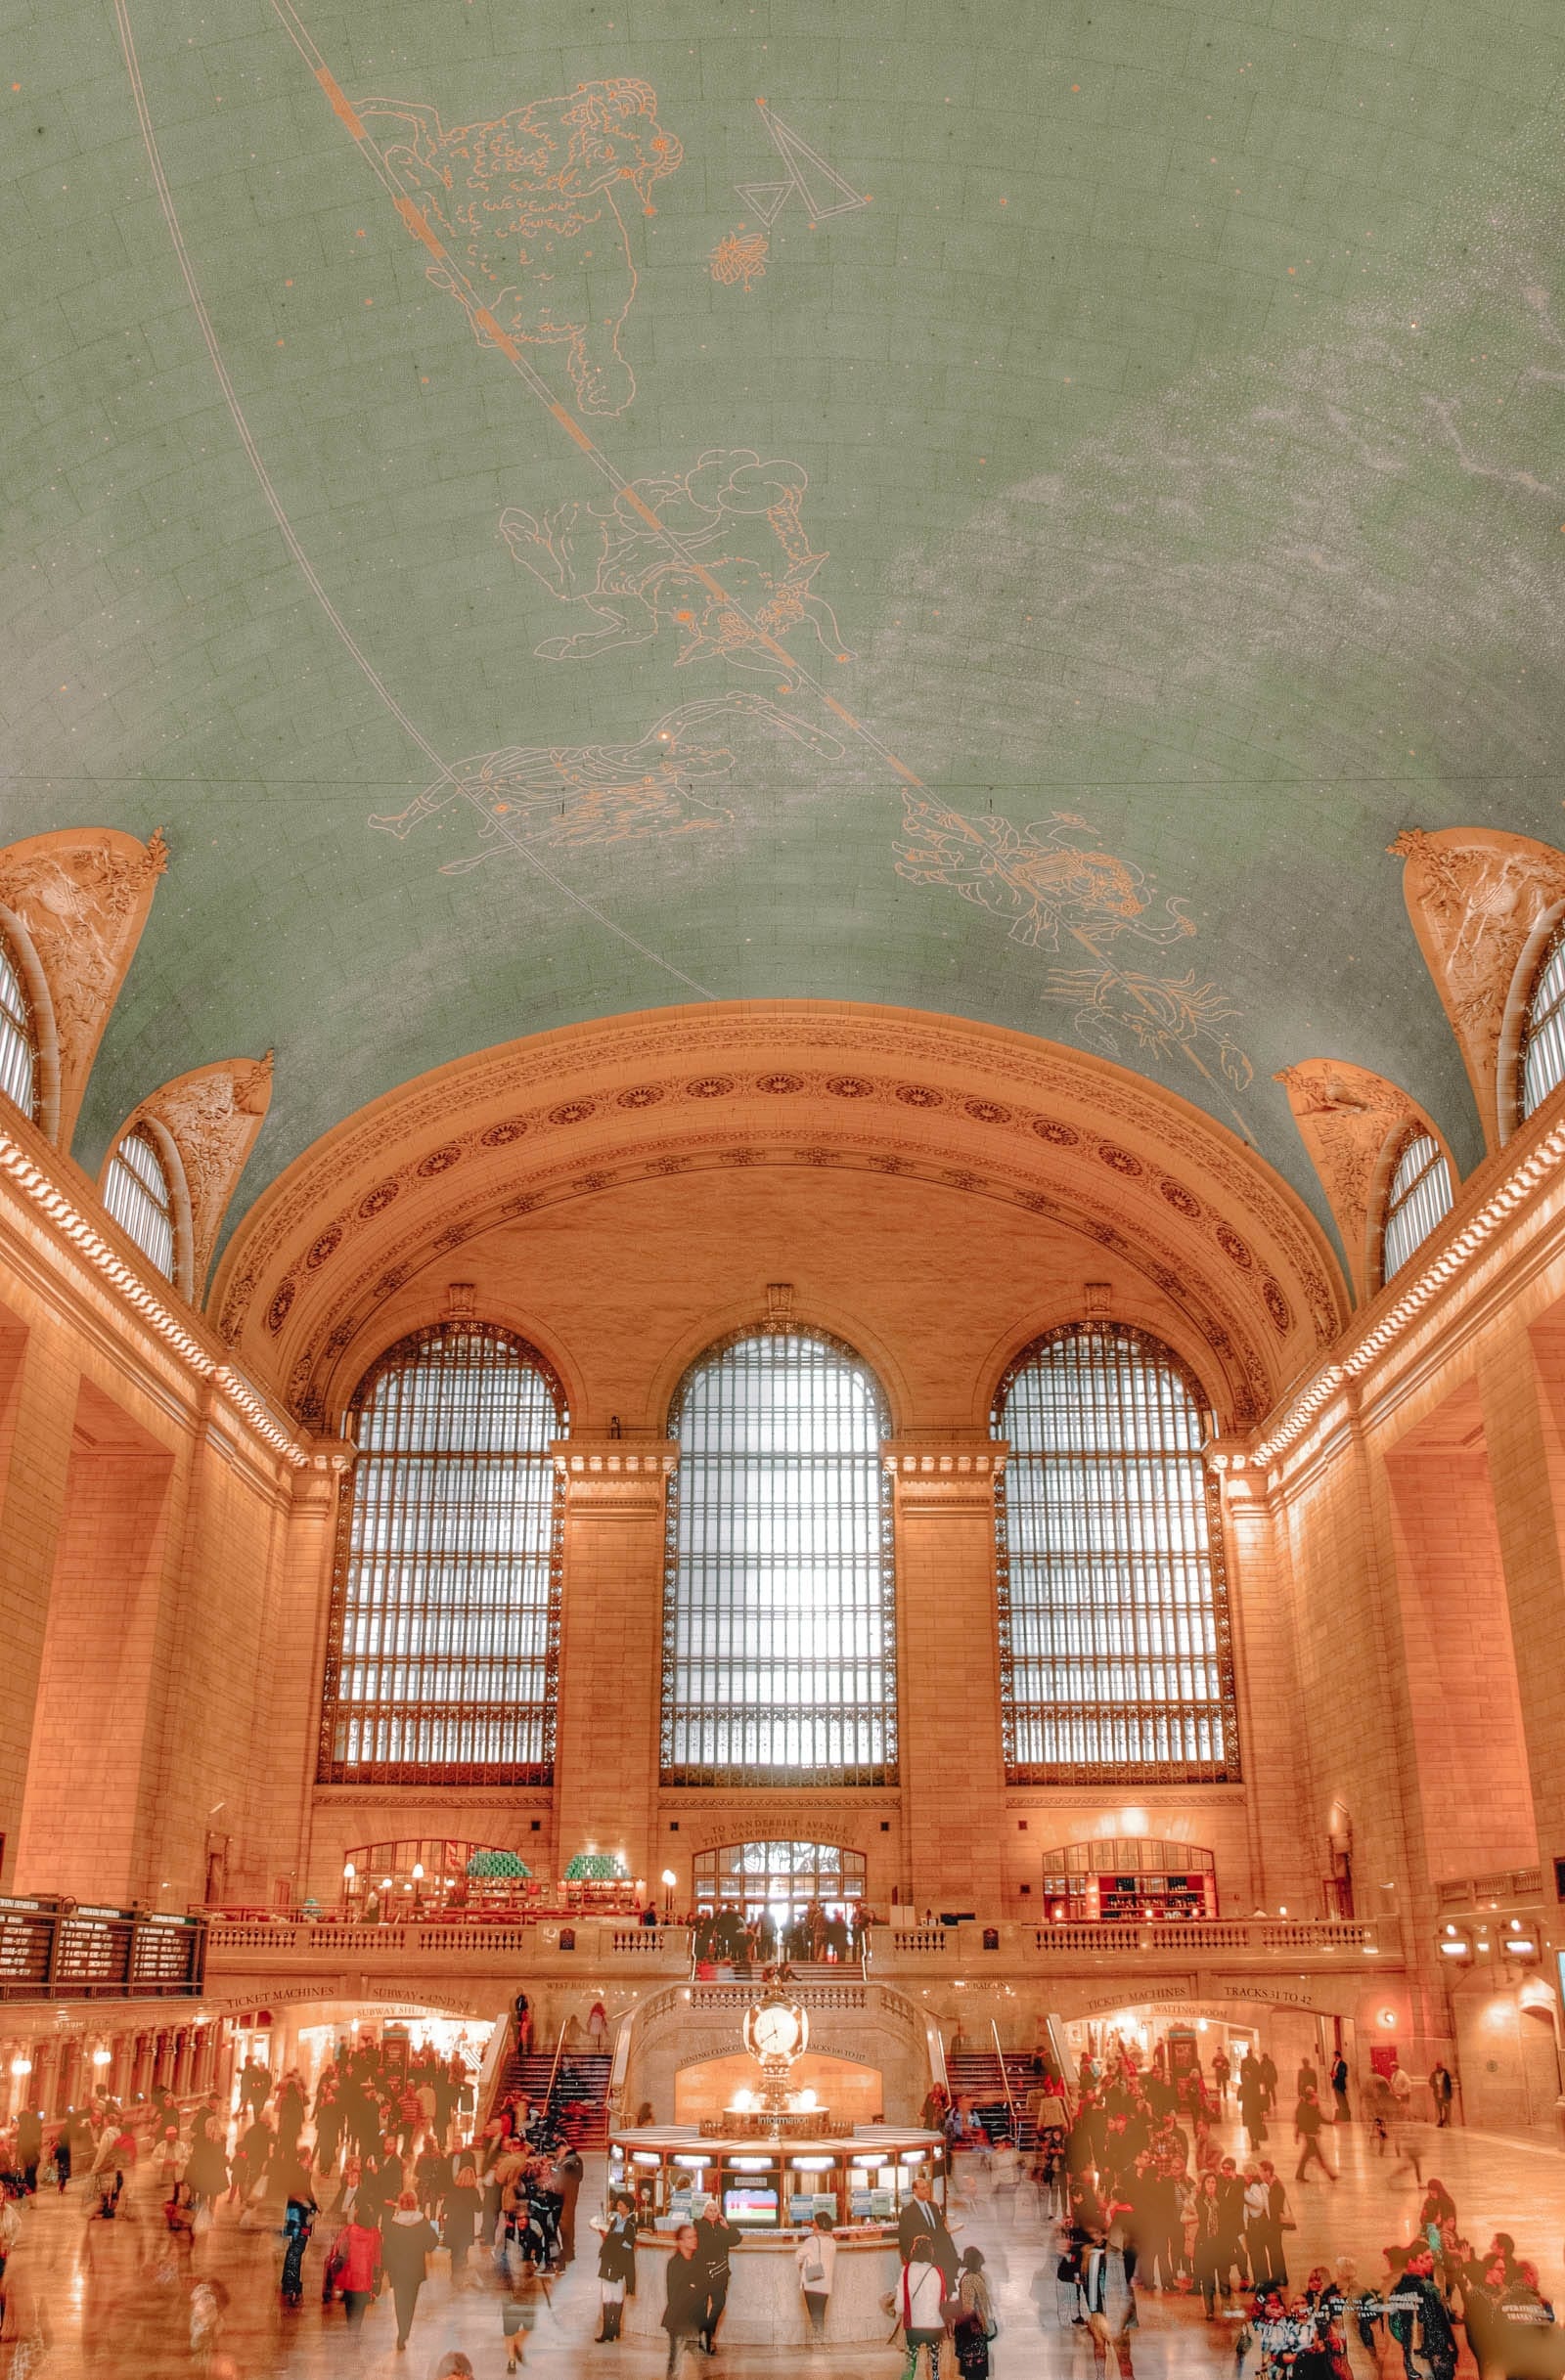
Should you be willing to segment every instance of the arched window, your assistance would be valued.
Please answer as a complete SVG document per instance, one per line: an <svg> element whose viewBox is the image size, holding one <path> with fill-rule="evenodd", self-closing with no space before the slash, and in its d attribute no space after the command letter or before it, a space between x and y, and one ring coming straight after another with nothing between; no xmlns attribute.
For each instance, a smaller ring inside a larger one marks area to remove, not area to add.
<svg viewBox="0 0 1565 2380"><path fill-rule="evenodd" d="M682 1459L670 1484L665 1596L661 1764L664 1783L685 1785L879 1784L896 1779L896 1681L890 1484L879 1456L889 1421L877 1381L853 1352L815 1333L746 1335L708 1353L686 1375L669 1417Z"/></svg>
<svg viewBox="0 0 1565 2380"><path fill-rule="evenodd" d="M176 1239L173 1186L163 1153L148 1127L142 1124L123 1136L116 1146L105 1176L104 1197L107 1210L159 1272L172 1281L176 1276Z"/></svg>
<svg viewBox="0 0 1565 2380"><path fill-rule="evenodd" d="M328 1642L319 1776L323 1782L548 1783L552 1780L558 1643L561 1499L549 1445L569 1429L561 1388L537 1351L504 1329L464 1320L420 1331L388 1350L362 1383L344 1424L360 1451L340 1526Z"/></svg>
<svg viewBox="0 0 1565 2380"><path fill-rule="evenodd" d="M1170 1351L1143 1333L1107 1323L1072 1325L1034 1343L1000 1384L993 1432L1011 1443L997 1511L1003 1713L1007 1778L1017 1784L1076 1781L1224 1781L1239 1775L1232 1667L1219 1503L1200 1451L1207 1429L1196 1391Z"/></svg>
<svg viewBox="0 0 1565 2380"><path fill-rule="evenodd" d="M1565 920L1549 940L1529 999L1523 1031L1521 1058L1521 1114L1524 1119L1532 1116L1565 1077Z"/></svg>
<svg viewBox="0 0 1565 2380"><path fill-rule="evenodd" d="M0 1089L31 1122L37 1115L37 1039L31 1005L19 967L4 935L0 932Z"/></svg>
<svg viewBox="0 0 1565 2380"><path fill-rule="evenodd" d="M1382 1239L1381 1281L1389 1281L1452 1210L1453 1192L1448 1164L1432 1135L1417 1130L1407 1139L1399 1154L1388 1190Z"/></svg>

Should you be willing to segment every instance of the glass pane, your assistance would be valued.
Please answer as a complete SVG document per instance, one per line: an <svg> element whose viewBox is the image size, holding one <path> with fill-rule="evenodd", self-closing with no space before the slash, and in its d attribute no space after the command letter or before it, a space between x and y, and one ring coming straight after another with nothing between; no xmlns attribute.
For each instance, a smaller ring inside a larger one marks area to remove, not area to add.
<svg viewBox="0 0 1565 2380"><path fill-rule="evenodd" d="M1003 1388L993 1427L1012 1447L999 1503L1000 1614L1006 1764L1011 1783L1094 1778L1220 1780L1238 1776L1231 1663L1216 1505L1208 1500L1201 1412L1167 1351L1118 1327L1083 1325L1061 1333L1030 1351ZM1138 1864L1142 1846L1125 1841L1115 1856Z"/></svg>
<svg viewBox="0 0 1565 2380"><path fill-rule="evenodd" d="M1524 1037L1523 1060L1522 1111L1524 1118L1532 1116L1565 1076L1565 932L1558 932L1552 942L1530 1003Z"/></svg>
<svg viewBox="0 0 1565 2380"><path fill-rule="evenodd" d="M784 1334L745 1339L703 1360L685 1381L669 1427L682 1451L669 1495L661 1768L665 1783L888 1782L896 1775L894 1609L888 1478L878 1456L887 1422L878 1386L860 1360L817 1336Z"/></svg>
<svg viewBox="0 0 1565 2380"><path fill-rule="evenodd" d="M35 1039L30 1006L18 969L4 939L0 935L0 1089L28 1119L35 1119Z"/></svg>
<svg viewBox="0 0 1565 2380"><path fill-rule="evenodd" d="M1452 1210L1453 1194L1449 1168L1437 1143L1428 1134L1416 1134L1408 1141L1396 1166L1389 1192L1382 1247L1382 1279L1389 1280Z"/></svg>
<svg viewBox="0 0 1565 2380"><path fill-rule="evenodd" d="M173 1279L175 1243L172 1216L172 1195L160 1153L148 1135L139 1129L121 1138L110 1163L105 1182L105 1205L111 1214L164 1277Z"/></svg>
<svg viewBox="0 0 1565 2380"><path fill-rule="evenodd" d="M359 1447L335 1586L319 1776L324 1780L394 1782L436 1774L452 1782L548 1782L552 1775L559 1624L559 1489L549 1448L569 1427L558 1388L532 1351L504 1332L477 1324L452 1324L417 1335L384 1358L357 1398L348 1429Z"/></svg>

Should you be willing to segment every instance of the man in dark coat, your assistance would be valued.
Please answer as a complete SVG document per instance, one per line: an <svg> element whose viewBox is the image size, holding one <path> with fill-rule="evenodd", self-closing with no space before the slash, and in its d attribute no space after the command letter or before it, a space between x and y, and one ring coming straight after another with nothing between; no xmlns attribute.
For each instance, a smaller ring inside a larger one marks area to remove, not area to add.
<svg viewBox="0 0 1565 2380"><path fill-rule="evenodd" d="M697 2253L697 2226L686 2224L676 2231L673 2251L668 2258L665 2309L661 2319L669 2340L666 2373L673 2380L685 2348L693 2343L701 2333L708 2301L707 2278Z"/></svg>
<svg viewBox="0 0 1565 2380"><path fill-rule="evenodd" d="M921 2170L914 2181L912 2197L903 2207L899 2221L899 2250L904 2267L908 2263L914 2245L920 2240L928 2241L930 2259L941 2272L948 2296L954 2295L961 2261L943 2212L934 2204L931 2178Z"/></svg>
<svg viewBox="0 0 1565 2380"><path fill-rule="evenodd" d="M694 2228L696 2236L695 2262L706 2279L706 2301L699 2328L702 2345L708 2355L714 2354L717 2329L726 2305L731 2276L730 2253L743 2238L741 2229L725 2222L718 2199L708 2197Z"/></svg>

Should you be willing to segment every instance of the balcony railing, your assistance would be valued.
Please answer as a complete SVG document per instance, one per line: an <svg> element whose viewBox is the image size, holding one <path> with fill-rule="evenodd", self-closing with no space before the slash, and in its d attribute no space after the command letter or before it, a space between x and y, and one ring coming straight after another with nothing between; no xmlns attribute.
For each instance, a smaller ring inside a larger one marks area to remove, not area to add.
<svg viewBox="0 0 1565 2380"><path fill-rule="evenodd" d="M262 1918L239 1920L213 1919L207 1929L212 1960L232 1969L303 1964L363 1969L412 1960L423 1965L531 1969L554 1961L602 1959L650 1968L689 1971L690 1930L680 1926L646 1927L590 1918L518 1923L492 1921L470 1924L410 1920L383 1924L329 1919Z"/></svg>
<svg viewBox="0 0 1565 2380"><path fill-rule="evenodd" d="M1302 1919L1272 1917L1113 1921L1037 1925L960 1923L872 1929L872 1962L873 1967L930 1966L966 1972L985 1965L1032 1967L1089 1963L1110 1965L1172 1960L1188 1964L1212 1958L1297 1961L1300 1958L1364 1959L1401 1957L1400 1936L1393 1922L1335 1918Z"/></svg>
<svg viewBox="0 0 1565 2380"><path fill-rule="evenodd" d="M61 1897L0 1898L0 2001L162 1999L201 1996L203 1986L208 1927L202 1917L80 1905Z"/></svg>

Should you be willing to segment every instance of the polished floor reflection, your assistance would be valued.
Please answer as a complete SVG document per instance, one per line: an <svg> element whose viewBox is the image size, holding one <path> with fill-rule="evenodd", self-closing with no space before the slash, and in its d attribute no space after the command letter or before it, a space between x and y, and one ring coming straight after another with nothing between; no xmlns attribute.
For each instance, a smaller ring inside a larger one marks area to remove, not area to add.
<svg viewBox="0 0 1565 2380"><path fill-rule="evenodd" d="M433 2258L405 2357L395 2353L395 2317L389 2292L370 2307L358 2333L348 2330L340 2304L323 2312L319 2282L335 2226L323 2221L307 2253L303 2307L285 2308L279 2286L283 2249L275 2211L222 2209L186 2270L171 2249L157 2190L145 2170L131 2184L114 2223L86 2222L86 2185L75 2182L64 2198L48 2190L21 2207L21 2236L9 2268L3 2380L35 2380L38 2354L56 2380L146 2380L196 2371L212 2380L258 2380L339 2371L432 2376L449 2350L466 2354L478 2380L506 2370L500 2299L480 2285L454 2295L441 2254ZM1565 2300L1565 2156L1548 2147L1423 2127L1415 2135L1425 2181L1437 2175L1454 2198L1460 2230L1480 2249L1498 2229L1513 2236L1517 2256L1536 2264L1545 2297ZM1054 2233L1023 2194L1012 2224L981 2188L972 2204L953 2206L964 2240L982 2246L996 2286L1001 2326L992 2368L1006 2377L1045 2369L1089 2378L1094 2363L1085 2332L1058 2325L1053 2288ZM1287 2182L1298 2227L1286 2240L1291 2276L1348 2255L1369 2285L1383 2276L1385 2247L1411 2239L1422 2192L1408 2169L1398 2178L1357 2125L1327 2136L1340 2181ZM525 2348L528 2367L653 2380L665 2363L659 2344L592 2345L599 2311L594 2243L583 2224L586 2252L558 2283ZM1134 2352L1137 2374L1231 2371L1235 2322L1203 2320L1199 2297L1142 2289ZM762 2377L804 2361L829 2375L896 2380L905 2363L901 2343L833 2349L806 2358L803 2349L728 2346L720 2339L711 2369ZM193 2283L204 2274L221 2284L218 2328L202 2336L199 2304L193 2344ZM603 2162L590 2159L582 2214L602 2201ZM1389 2379L1403 2370L1398 2348L1382 2336L1379 2367ZM1361 2380L1375 2367L1355 2336L1349 2354Z"/></svg>

